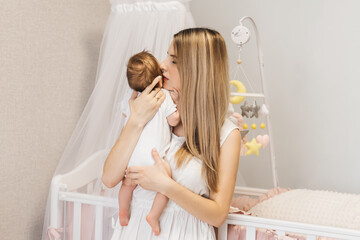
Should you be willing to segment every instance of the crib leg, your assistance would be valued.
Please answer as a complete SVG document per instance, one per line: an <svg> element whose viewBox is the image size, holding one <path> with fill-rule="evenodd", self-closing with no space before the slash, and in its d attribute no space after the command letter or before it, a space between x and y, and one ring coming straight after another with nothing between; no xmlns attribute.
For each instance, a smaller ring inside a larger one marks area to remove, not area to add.
<svg viewBox="0 0 360 240"><path fill-rule="evenodd" d="M285 236L286 235L284 231L281 231L277 230L276 232L278 236Z"/></svg>
<svg viewBox="0 0 360 240"><path fill-rule="evenodd" d="M228 225L226 221L225 221L223 225L218 228L218 240L227 240L227 235Z"/></svg>
<svg viewBox="0 0 360 240"><path fill-rule="evenodd" d="M100 240L102 239L103 225L103 206L97 205L96 207L95 230L95 240Z"/></svg>
<svg viewBox="0 0 360 240"><path fill-rule="evenodd" d="M74 202L73 222L73 240L80 240L81 226L81 203L78 202Z"/></svg>
<svg viewBox="0 0 360 240"><path fill-rule="evenodd" d="M251 227L247 226L246 229L246 240L255 240L256 236L256 229L255 227Z"/></svg>
<svg viewBox="0 0 360 240"><path fill-rule="evenodd" d="M316 236L312 235L307 235L306 238L306 240L315 240L318 238Z"/></svg>
<svg viewBox="0 0 360 240"><path fill-rule="evenodd" d="M64 201L63 204L64 204L63 207L64 205L63 210L63 217L64 215L63 222L64 230L63 239L66 240L67 233L66 235L67 228L66 230L67 222L66 223L67 215L67 201Z"/></svg>

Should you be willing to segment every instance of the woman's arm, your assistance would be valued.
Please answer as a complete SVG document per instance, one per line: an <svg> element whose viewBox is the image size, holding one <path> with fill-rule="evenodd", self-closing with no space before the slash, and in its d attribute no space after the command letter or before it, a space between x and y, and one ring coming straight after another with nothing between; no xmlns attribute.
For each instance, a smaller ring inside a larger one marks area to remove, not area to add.
<svg viewBox="0 0 360 240"><path fill-rule="evenodd" d="M127 177L136 183L141 185L143 188L160 192L175 202L195 217L216 227L221 226L226 219L234 190L237 172L240 149L240 142L241 138L239 130L233 130L229 135L221 148L220 154L218 182L218 193L210 193L210 199L207 199L199 195L194 193L177 183L166 175L162 161L157 153L158 152L153 152L154 159L156 163L153 166L139 167L134 166L129 168Z"/></svg>
<svg viewBox="0 0 360 240"><path fill-rule="evenodd" d="M110 188L116 186L123 178L126 167L135 147L145 125L155 114L165 99L165 95L159 88L152 91L155 85L161 80L161 76L155 79L152 84L147 87L138 98L135 90L129 101L130 109L131 114L119 137L110 152L104 164L102 180L105 186L110 187Z"/></svg>

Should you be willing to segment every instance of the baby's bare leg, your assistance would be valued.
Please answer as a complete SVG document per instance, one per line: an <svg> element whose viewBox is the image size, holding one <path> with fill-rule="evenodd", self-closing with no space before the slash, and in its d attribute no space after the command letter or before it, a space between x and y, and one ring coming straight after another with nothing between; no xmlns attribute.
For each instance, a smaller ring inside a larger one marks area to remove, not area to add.
<svg viewBox="0 0 360 240"><path fill-rule="evenodd" d="M146 217L147 222L149 223L152 228L153 232L154 232L155 236L158 236L160 232L160 226L159 219L168 202L168 198L164 195L160 193L157 193L153 202L152 208L151 209L149 213Z"/></svg>
<svg viewBox="0 0 360 240"><path fill-rule="evenodd" d="M123 226L127 226L130 218L129 213L130 202L131 202L133 190L135 189L136 185L137 184L131 184L129 180L126 179L128 178L124 178L123 182L120 189L118 198L119 204L119 217L120 225Z"/></svg>
<svg viewBox="0 0 360 240"><path fill-rule="evenodd" d="M152 207L149 213L146 217L147 222L149 223L152 228L153 231L156 237L157 236L160 234L160 224L159 219L168 202L169 199L164 195L160 193L157 193L154 199ZM171 175L171 170L169 165L167 165L167 171L169 175L170 177Z"/></svg>

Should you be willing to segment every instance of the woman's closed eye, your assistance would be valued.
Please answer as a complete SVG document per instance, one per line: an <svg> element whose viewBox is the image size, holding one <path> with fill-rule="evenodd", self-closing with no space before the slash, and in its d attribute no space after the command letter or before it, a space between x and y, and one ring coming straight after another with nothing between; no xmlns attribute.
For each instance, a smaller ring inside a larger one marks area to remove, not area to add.
<svg viewBox="0 0 360 240"><path fill-rule="evenodd" d="M170 58L171 56L171 61L173 64L177 64L177 62L175 60L177 56L168 52L167 53L167 54Z"/></svg>

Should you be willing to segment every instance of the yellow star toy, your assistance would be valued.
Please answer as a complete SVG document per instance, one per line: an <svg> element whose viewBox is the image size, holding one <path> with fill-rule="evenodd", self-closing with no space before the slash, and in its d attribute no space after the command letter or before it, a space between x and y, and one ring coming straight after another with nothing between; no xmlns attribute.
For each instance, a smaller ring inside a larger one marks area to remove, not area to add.
<svg viewBox="0 0 360 240"><path fill-rule="evenodd" d="M247 151L246 155L256 154L254 155L258 156L259 154L259 150L261 146L261 144L257 143L256 139L254 138L250 141L252 142L248 142L245 144L248 150Z"/></svg>

